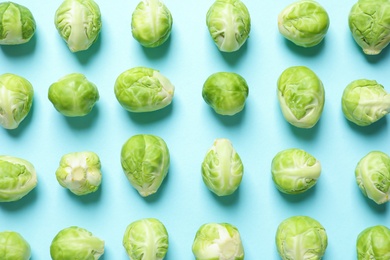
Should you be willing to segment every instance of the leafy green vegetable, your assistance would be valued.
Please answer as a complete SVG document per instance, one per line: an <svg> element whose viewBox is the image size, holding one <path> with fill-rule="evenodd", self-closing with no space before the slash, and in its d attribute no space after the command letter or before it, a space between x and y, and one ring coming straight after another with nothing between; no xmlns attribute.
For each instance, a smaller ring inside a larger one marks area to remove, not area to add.
<svg viewBox="0 0 390 260"><path fill-rule="evenodd" d="M278 253L283 260L320 260L325 253L328 242L326 230L324 228L319 222L314 219L307 216L293 216L282 221L278 227L276 234L276 244Z"/></svg>
<svg viewBox="0 0 390 260"><path fill-rule="evenodd" d="M272 178L277 188L282 192L289 194L298 194L306 191L315 185L321 173L321 164L317 159L305 151L297 148L284 150L276 154L272 161L271 168Z"/></svg>
<svg viewBox="0 0 390 260"><path fill-rule="evenodd" d="M192 247L192 251L196 259L197 260L243 260L244 258L244 250L239 231L236 227L228 223L208 223L201 226L198 230L195 237Z"/></svg>
<svg viewBox="0 0 390 260"><path fill-rule="evenodd" d="M4 232L0 232L0 259L7 260L29 260L31 257L31 248L29 244L19 233L11 231L2 231Z"/></svg>
<svg viewBox="0 0 390 260"><path fill-rule="evenodd" d="M306 47L312 47L319 44L324 38L328 30L330 22L329 17L326 11L318 2L311 0L299 0L289 5L281 11L278 17L278 28L280 33L287 39L299 46Z"/></svg>
<svg viewBox="0 0 390 260"><path fill-rule="evenodd" d="M97 3L93 0L64 0L55 13L55 18L54 20L55 26L61 36L71 51L75 52L87 50L97 39L101 29L102 25L100 9Z"/></svg>
<svg viewBox="0 0 390 260"><path fill-rule="evenodd" d="M390 21L389 17L390 13L390 1L386 0L358 0L351 8L348 19L350 30L355 41L362 49L365 54L370 55L377 55L390 43Z"/></svg>
<svg viewBox="0 0 390 260"><path fill-rule="evenodd" d="M386 116L390 111L390 94L387 93L383 86L374 80L360 79L351 82L344 90L342 97L342 110L346 118L350 121L360 126L368 126Z"/></svg>
<svg viewBox="0 0 390 260"><path fill-rule="evenodd" d="M2 155L4 156L0 156L0 202L8 202L20 200L23 197L36 187L37 183L37 177L35 169L33 165L29 162L23 159L15 157Z"/></svg>
<svg viewBox="0 0 390 260"><path fill-rule="evenodd" d="M56 177L58 181L61 186L68 189L73 193L77 195L83 195L91 193L96 191L99 187L101 183L102 176L101 171L101 164L98 155L93 152L87 151L82 152L75 152L66 154L61 158L59 167L56 172Z"/></svg>
<svg viewBox="0 0 390 260"><path fill-rule="evenodd" d="M206 22L210 35L220 51L227 52L233 52L239 50L246 41L249 36L251 25L251 20L249 12L244 3L239 0L216 0L209 9L206 16Z"/></svg>
<svg viewBox="0 0 390 260"><path fill-rule="evenodd" d="M153 218L148 218L144 219L141 219L133 222L127 226L123 239L123 245L128 255L131 260L163 260L168 250L169 244L169 239L167 231L165 227L162 222L157 219Z"/></svg>
<svg viewBox="0 0 390 260"><path fill-rule="evenodd" d="M30 111L33 103L34 90L30 82L24 78L20 76L11 73L8 73L0 75L0 125L6 129L13 129L17 128L27 115Z"/></svg>
<svg viewBox="0 0 390 260"><path fill-rule="evenodd" d="M363 194L374 201L378 204L382 204L390 201L390 157L386 154L382 152L378 151L371 151L360 160L357 165L355 171L355 175L357 183L359 187Z"/></svg>
<svg viewBox="0 0 390 260"><path fill-rule="evenodd" d="M77 73L72 73L61 78L56 82L49 87L48 96L49 99L54 106L56 110L65 116L71 117L75 117L84 116L90 113L96 103L100 98L98 90L95 84L87 80L87 79L83 74Z"/></svg>
<svg viewBox="0 0 390 260"><path fill-rule="evenodd" d="M75 226L71 226L60 231L54 238L50 246L50 255L53 260L72 260L76 259L95 260L99 259L104 253L104 241L95 236L90 232L85 229Z"/></svg>
<svg viewBox="0 0 390 260"><path fill-rule="evenodd" d="M277 84L277 93L279 102L283 115L288 122L293 125L300 128L311 128L317 123L321 116L325 101L325 91L322 82L314 72L305 66L293 66L284 70L278 79Z"/></svg>
<svg viewBox="0 0 390 260"><path fill-rule="evenodd" d="M19 4L12 2L9 1L0 3L0 45L16 45L25 43L29 41L33 36L35 32L36 28L36 23L34 18L30 10L26 7Z"/></svg>
<svg viewBox="0 0 390 260"><path fill-rule="evenodd" d="M169 105L172 101L175 89L169 80L158 71L150 68L140 67L135 67L120 74L117 79L114 88L116 97L122 107L131 112L148 112L161 109Z"/></svg>
<svg viewBox="0 0 390 260"><path fill-rule="evenodd" d="M232 194L240 185L243 175L244 168L240 157L233 147L231 143L228 139L220 138L215 140L213 145L207 153L202 164L202 178L207 187L218 196L224 196Z"/></svg>
<svg viewBox="0 0 390 260"><path fill-rule="evenodd" d="M383 260L390 259L390 229L386 227L381 225L376 226L368 227L359 234L356 241L357 257L358 260L364 260L368 259Z"/></svg>
<svg viewBox="0 0 390 260"><path fill-rule="evenodd" d="M121 163L123 170L131 185L138 191L141 196L145 197L150 195L156 193L162 183L168 172L170 161L170 156L168 148L164 140L160 137L152 135L142 134L135 135L128 139L122 147L121 154Z"/></svg>
<svg viewBox="0 0 390 260"><path fill-rule="evenodd" d="M136 7L132 15L131 25L133 37L142 45L145 47L157 47L163 44L169 37L171 33L173 21L172 16L169 10L164 3L160 0L142 0Z"/></svg>
<svg viewBox="0 0 390 260"><path fill-rule="evenodd" d="M213 74L208 77L203 86L202 92L202 96L205 102L213 108L216 113L223 115L234 115L238 113L243 110L247 98L249 93L249 89L247 83L243 77L238 74L230 72L219 72Z"/></svg>

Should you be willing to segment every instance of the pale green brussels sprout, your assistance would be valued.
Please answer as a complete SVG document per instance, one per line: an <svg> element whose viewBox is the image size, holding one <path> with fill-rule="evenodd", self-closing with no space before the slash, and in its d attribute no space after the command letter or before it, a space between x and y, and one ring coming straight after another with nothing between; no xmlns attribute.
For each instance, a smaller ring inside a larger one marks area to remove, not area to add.
<svg viewBox="0 0 390 260"><path fill-rule="evenodd" d="M23 159L11 156L2 155L0 158L0 202L8 202L20 200L23 197L36 187L37 183L37 176L36 171L33 165L29 162Z"/></svg>
<svg viewBox="0 0 390 260"><path fill-rule="evenodd" d="M60 161L59 167L56 171L56 176L57 180L61 186L68 189L73 193L77 195L83 195L91 193L96 191L100 186L102 177L100 160L97 154L93 152L87 151L82 152L74 152L63 155Z"/></svg>
<svg viewBox="0 0 390 260"><path fill-rule="evenodd" d="M75 226L71 226L60 231L54 238L50 246L50 255L53 260L72 260L76 259L95 260L99 259L104 253L105 242L99 238L95 236L90 232L86 229Z"/></svg>
<svg viewBox="0 0 390 260"><path fill-rule="evenodd" d="M87 50L97 39L102 27L101 15L99 5L93 0L64 0L55 13L55 18L54 20L55 26L63 40L65 41L71 52L75 52Z"/></svg>
<svg viewBox="0 0 390 260"><path fill-rule="evenodd" d="M194 255L196 260L208 260L212 259L219 260L243 260L245 255L244 250L239 231L236 227L231 224L227 223L208 223L201 226L198 230L194 239L192 247L192 251Z"/></svg>
<svg viewBox="0 0 390 260"><path fill-rule="evenodd" d="M161 109L169 105L172 101L175 88L170 81L157 70L144 67L135 67L124 72L119 75L115 83L114 89L116 97L122 107L131 112L148 112Z"/></svg>
<svg viewBox="0 0 390 260"><path fill-rule="evenodd" d="M352 7L349 14L349 27L353 37L356 42L362 49L365 54L370 55L377 55L389 44L390 40L390 1L386 0L358 0Z"/></svg>
<svg viewBox="0 0 390 260"><path fill-rule="evenodd" d="M287 122L299 128L312 128L318 121L322 114L325 101L325 91L322 82L314 72L305 66L293 66L284 70L278 79L277 84L277 94L282 113Z"/></svg>
<svg viewBox="0 0 390 260"><path fill-rule="evenodd" d="M325 9L318 3L312 0L300 0L289 5L278 14L278 28L280 33L287 39L299 46L304 47L312 47L319 44L324 38L328 30L330 22L329 17Z"/></svg>
<svg viewBox="0 0 390 260"><path fill-rule="evenodd" d="M160 0L142 0L136 7L132 15L131 26L133 36L139 43L145 47L157 47L161 45L169 38L172 28L173 21L172 16L169 10L164 3Z"/></svg>
<svg viewBox="0 0 390 260"><path fill-rule="evenodd" d="M56 82L49 87L48 96L49 99L57 111L63 115L69 117L75 117L84 116L90 113L96 103L100 98L98 90L95 84L89 81L83 74L79 73L72 73L61 78Z"/></svg>
<svg viewBox="0 0 390 260"><path fill-rule="evenodd" d="M141 196L145 197L157 192L168 172L170 161L170 156L168 148L164 140L160 137L154 135L142 134L136 135L129 138L122 147L121 154L121 163L123 170L131 185L138 191Z"/></svg>
<svg viewBox="0 0 390 260"><path fill-rule="evenodd" d="M343 113L348 120L360 126L367 126L379 120L390 113L390 94L385 90L383 86L374 80L358 79L359 80L352 81L344 90L342 97L342 109Z"/></svg>
<svg viewBox="0 0 390 260"><path fill-rule="evenodd" d="M219 196L224 196L232 194L239 186L243 177L244 167L240 157L229 140L224 138L215 139L213 146L208 151L201 166L202 177L205 184L209 190Z"/></svg>
<svg viewBox="0 0 390 260"><path fill-rule="evenodd" d="M33 103L34 90L30 82L24 78L20 76L11 73L8 73L0 75L0 124L3 128L8 129L13 129L17 128L27 115L30 111Z"/></svg>
<svg viewBox="0 0 390 260"><path fill-rule="evenodd" d="M36 29L36 25L35 20L30 10L26 7L13 2L0 2L0 45L15 45L22 44L28 42L32 38L34 34Z"/></svg>
<svg viewBox="0 0 390 260"><path fill-rule="evenodd" d="M206 16L206 23L210 34L218 49L223 52L233 52L239 50L246 41L249 36L251 28L251 20L249 11L243 2L239 0L216 0L209 9Z"/></svg>
<svg viewBox="0 0 390 260"><path fill-rule="evenodd" d="M369 227L364 230L358 235L356 243L357 257L358 260L366 260L370 259L383 260L390 259L390 229L386 227L381 225Z"/></svg>
<svg viewBox="0 0 390 260"><path fill-rule="evenodd" d="M316 184L321 172L321 163L314 157L302 149L292 148L291 149L287 149L277 153L273 159L271 166L272 178L278 190L287 194L297 194L305 192Z"/></svg>
<svg viewBox="0 0 390 260"><path fill-rule="evenodd" d="M215 112L221 115L234 115L242 111L249 93L249 89L246 81L243 77L236 73L228 72L218 72L209 76L206 80L203 86L202 92L202 96L205 102L213 108Z"/></svg>
<svg viewBox="0 0 390 260"><path fill-rule="evenodd" d="M276 241L277 250L280 256L284 260L320 260L325 253L328 241L325 228L316 220L307 216L294 216L289 218L288 218L281 222L277 229L275 241Z"/></svg>
<svg viewBox="0 0 390 260"><path fill-rule="evenodd" d="M4 232L0 232L0 259L5 260L29 260L31 257L31 248L29 244L19 233L12 231L2 231Z"/></svg>
<svg viewBox="0 0 390 260"><path fill-rule="evenodd" d="M123 245L125 249L130 260L163 260L168 250L169 244L169 240L168 233L165 227L162 222L157 219L153 218L145 218L133 222L127 226L125 233L123 237Z"/></svg>
<svg viewBox="0 0 390 260"><path fill-rule="evenodd" d="M390 157L386 154L380 151L371 151L360 160L357 165L355 169L355 175L357 183L359 187L363 194L378 204L382 204L390 201Z"/></svg>

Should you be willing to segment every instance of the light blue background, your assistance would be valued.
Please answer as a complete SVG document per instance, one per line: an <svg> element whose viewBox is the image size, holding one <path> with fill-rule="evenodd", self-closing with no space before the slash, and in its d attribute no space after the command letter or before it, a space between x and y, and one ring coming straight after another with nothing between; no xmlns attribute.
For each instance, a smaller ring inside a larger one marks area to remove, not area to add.
<svg viewBox="0 0 390 260"><path fill-rule="evenodd" d="M33 84L35 91L34 104L31 112L16 131L0 129L0 153L24 158L33 163L38 173L39 183L35 190L20 201L0 204L0 230L13 230L22 234L32 247L32 260L50 260L49 248L52 239L63 228L76 225L87 229L107 242L103 259L127 259L122 240L126 225L138 219L148 217L159 218L165 225L171 237L167 260L193 259L191 248L195 234L200 225L209 222L228 222L237 226L241 234L247 260L264 260L279 259L274 242L276 228L282 220L295 215L308 215L318 220L327 229L329 244L323 260L356 259L355 243L358 233L367 227L380 224L390 226L390 214L388 205L378 206L363 196L355 183L354 170L358 161L372 149L390 153L389 123L386 118L369 127L358 127L348 122L342 114L340 102L343 89L353 80L361 78L375 79L390 91L389 67L390 61L389 47L380 56L366 57L352 39L347 22L348 13L355 1L328 0L320 2L328 12L331 23L326 39L317 47L305 49L294 46L280 35L277 28L277 14L292 1L245 1L252 17L252 28L250 38L240 51L228 54L219 52L209 36L205 21L206 12L213 1L165 0L174 18L173 32L167 43L156 49L144 49L132 38L130 28L131 14L139 1L97 0L102 13L103 27L98 41L86 52L71 53L53 26L54 14L61 1L21 0L17 2L29 7L36 19L37 31L31 42L21 46L0 46L0 74L9 72L21 75ZM276 95L276 80L284 69L295 65L305 65L312 69L323 81L326 93L325 107L319 123L309 131L290 126L281 114ZM120 148L128 138L137 133L147 133L159 135L166 141L171 153L171 165L169 173L157 194L144 199L130 186L120 166ZM136 66L146 66L160 70L177 87L172 105L158 112L139 114L128 113L117 102L112 88L119 73ZM217 137L229 138L242 158L245 168L244 178L238 191L232 196L221 198L214 196L203 184L200 173L200 165L206 152ZM304 149L321 161L323 170L317 185L303 195L287 196L277 191L271 179L270 166L273 156L281 150L292 147ZM100 100L90 115L83 118L65 118L54 109L47 96L49 86L61 77L72 72L81 72L99 87ZM102 187L94 194L78 198L60 186L56 181L55 174L61 156L67 152L92 150L100 156L103 174ZM231 71L241 74L248 82L250 92L244 111L233 117L218 116L202 101L201 90L204 82L209 75L219 71Z"/></svg>

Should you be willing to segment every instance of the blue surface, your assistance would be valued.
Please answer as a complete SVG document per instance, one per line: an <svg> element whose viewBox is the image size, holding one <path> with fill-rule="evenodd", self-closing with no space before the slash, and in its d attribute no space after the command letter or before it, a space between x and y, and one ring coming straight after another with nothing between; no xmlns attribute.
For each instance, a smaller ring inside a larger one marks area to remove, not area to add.
<svg viewBox="0 0 390 260"><path fill-rule="evenodd" d="M21 233L32 246L32 260L50 260L49 246L56 233L67 226L76 225L87 229L107 242L103 259L128 259L121 242L126 226L133 221L146 217L158 217L165 225L171 237L167 260L193 259L191 248L195 234L200 225L209 222L228 222L238 227L242 237L247 259L279 259L274 242L276 228L283 219L296 215L308 215L318 220L327 229L329 244L323 260L356 259L355 243L358 233L369 226L380 224L390 226L390 211L387 205L378 206L364 197L355 183L354 170L358 161L371 150L380 150L390 154L390 127L387 119L365 128L355 126L345 119L341 110L341 94L346 85L355 79L364 78L375 79L390 91L389 68L390 56L388 47L380 56L366 57L353 40L347 22L348 13L355 1L320 1L330 16L331 24L325 40L316 47L305 49L294 46L280 35L277 28L277 14L292 1L245 1L253 19L250 38L239 52L228 54L220 53L210 38L205 22L205 14L213 1L165 1L173 16L174 22L171 38L162 46L155 49L143 49L131 36L130 28L131 14L138 1L97 1L102 12L103 26L99 39L88 51L72 54L54 28L54 12L62 1L37 1L21 0L17 2L30 8L37 22L37 31L31 42L21 46L0 46L0 73L11 72L27 78L34 85L35 93L33 110L17 130L0 130L0 153L24 158L33 163L38 173L39 183L35 190L18 202L0 204L0 230L13 230ZM305 65L312 69L323 81L326 93L325 107L320 121L313 129L305 130L292 127L283 119L276 96L276 80L284 69L294 65ZM171 152L171 166L168 176L157 194L144 199L130 186L120 166L120 148L131 135L151 132L164 138ZM177 87L172 105L160 111L143 114L132 114L125 111L116 100L113 89L115 80L120 73L135 66L145 66L159 69ZM229 138L242 158L245 168L244 178L238 191L232 196L221 198L214 196L201 181L200 166L204 156L215 138ZM292 147L304 149L321 161L323 170L317 185L303 195L287 196L277 191L271 179L270 167L273 156L281 150ZM99 88L100 100L90 115L83 118L65 118L54 109L47 96L49 86L61 77L72 72L82 73ZM67 152L91 150L98 154L102 162L103 180L101 188L94 194L78 198L60 186L56 181L55 174L61 156ZM217 71L230 71L238 73L246 79L250 89L246 107L242 113L232 117L217 116L204 102L201 95L202 85L208 76Z"/></svg>

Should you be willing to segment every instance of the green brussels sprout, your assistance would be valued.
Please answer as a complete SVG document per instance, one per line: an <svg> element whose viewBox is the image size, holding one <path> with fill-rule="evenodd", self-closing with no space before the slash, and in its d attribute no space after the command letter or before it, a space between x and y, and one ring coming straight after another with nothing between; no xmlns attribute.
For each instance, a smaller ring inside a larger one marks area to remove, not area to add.
<svg viewBox="0 0 390 260"><path fill-rule="evenodd" d="M172 25L173 21L172 16L169 10L164 3L160 0L142 0L136 7L132 15L131 26L132 31L132 35L139 43L145 47L157 47L163 44L169 37L172 29Z"/></svg>
<svg viewBox="0 0 390 260"><path fill-rule="evenodd" d="M318 3L312 0L300 0L289 5L278 14L278 28L280 33L287 39L297 45L303 47L312 47L319 44L324 38L328 30L330 24L329 17L325 9Z"/></svg>
<svg viewBox="0 0 390 260"><path fill-rule="evenodd" d="M367 228L360 233L357 238L356 244L357 254L357 260L363 260L370 259L383 260L390 259L390 229L382 225L378 225Z"/></svg>
<svg viewBox="0 0 390 260"><path fill-rule="evenodd" d="M141 196L145 197L157 192L168 172L170 161L170 156L168 148L164 140L157 136L145 134L138 134L140 135L135 135L128 139L122 147L121 154L121 163L123 170L131 185L138 191Z"/></svg>
<svg viewBox="0 0 390 260"><path fill-rule="evenodd" d="M56 29L69 48L71 52L77 52L87 50L96 41L101 30L102 25L100 9L97 3L93 0L64 0L55 13L55 17L54 21Z"/></svg>
<svg viewBox="0 0 390 260"><path fill-rule="evenodd" d="M208 151L203 161L201 169L203 181L210 191L219 196L224 196L232 194L239 186L243 177L244 167L240 157L228 139L220 138L215 140L213 146Z"/></svg>
<svg viewBox="0 0 390 260"><path fill-rule="evenodd" d="M2 231L4 232L0 232L0 259L5 260L29 260L31 257L31 248L29 244L19 233L11 231Z"/></svg>
<svg viewBox="0 0 390 260"><path fill-rule="evenodd" d="M145 218L133 222L127 226L125 233L123 237L123 245L130 260L139 260L143 259L152 260L163 260L168 250L169 244L169 239L167 231L165 227L162 222L157 219L153 218Z"/></svg>
<svg viewBox="0 0 390 260"><path fill-rule="evenodd" d="M8 73L0 75L0 124L3 128L8 129L16 129L19 125L28 114L30 112L32 105L34 93L34 89L29 81L22 77L11 73Z"/></svg>
<svg viewBox="0 0 390 260"><path fill-rule="evenodd" d="M322 82L314 72L308 68L303 66L295 66L285 69L277 81L277 94L282 113L287 122L299 128L311 128L317 123L321 116L325 101L325 91Z"/></svg>
<svg viewBox="0 0 390 260"><path fill-rule="evenodd" d="M192 251L196 259L197 260L207 260L211 259L220 260L244 260L244 250L239 231L236 227L228 223L208 223L201 226L198 230L194 239L192 247Z"/></svg>
<svg viewBox="0 0 390 260"><path fill-rule="evenodd" d="M382 152L378 151L371 151L360 160L357 165L355 169L355 175L357 183L359 187L363 194L378 204L382 204L390 201L390 157L386 154Z"/></svg>
<svg viewBox="0 0 390 260"><path fill-rule="evenodd" d="M104 253L104 248L105 242L99 238L94 236L92 233L85 229L75 226L71 226L60 231L54 238L50 246L50 255L53 260L71 260L75 259L96 260L100 258Z"/></svg>
<svg viewBox="0 0 390 260"><path fill-rule="evenodd" d="M282 221L278 227L277 230L275 239L278 253L283 260L307 260L315 259L320 260L325 253L327 246L327 236L326 231L320 223L314 219L307 216L293 216Z"/></svg>
<svg viewBox="0 0 390 260"><path fill-rule="evenodd" d="M343 113L348 120L360 126L368 126L390 113L390 94L386 92L383 86L374 80L360 79L351 82L344 90L342 97L342 109Z"/></svg>
<svg viewBox="0 0 390 260"><path fill-rule="evenodd" d="M170 81L157 70L144 67L135 67L120 74L117 79L114 87L115 95L121 106L130 112L149 112L161 109L169 105L172 101L175 88Z"/></svg>
<svg viewBox="0 0 390 260"><path fill-rule="evenodd" d="M23 159L15 157L3 155L0 158L0 202L8 202L20 200L23 197L36 187L37 183L37 178L36 171L33 165L29 162Z"/></svg>
<svg viewBox="0 0 390 260"><path fill-rule="evenodd" d="M355 41L362 49L365 54L370 55L377 55L390 43L390 21L389 17L390 11L390 1L386 0L358 0L351 8L348 19L350 30Z"/></svg>
<svg viewBox="0 0 390 260"><path fill-rule="evenodd" d="M68 189L73 193L77 195L83 195L91 193L96 191L99 187L101 183L102 176L101 171L101 164L98 155L93 152L87 151L82 152L75 152L66 154L61 158L59 166L56 172L56 176L57 180L61 186Z"/></svg>
<svg viewBox="0 0 390 260"><path fill-rule="evenodd" d="M203 86L202 92L202 96L205 102L213 108L215 112L221 115L234 115L238 113L243 110L247 98L249 93L249 89L247 83L243 77L238 74L229 72L219 72L213 74L208 77Z"/></svg>
<svg viewBox="0 0 390 260"><path fill-rule="evenodd" d="M287 149L277 153L273 159L271 166L272 178L278 190L287 194L298 194L306 191L315 185L321 173L321 164L315 157L303 150L295 148Z"/></svg>
<svg viewBox="0 0 390 260"><path fill-rule="evenodd" d="M87 80L84 74L77 73L72 73L61 78L56 82L49 87L48 96L49 99L57 111L65 116L70 117L75 117L84 116L90 113L96 103L100 98L98 90L95 84Z"/></svg>
<svg viewBox="0 0 390 260"><path fill-rule="evenodd" d="M30 10L26 7L13 2L0 2L0 45L15 45L22 44L28 42L32 38L34 34L36 29L36 25L35 20Z"/></svg>
<svg viewBox="0 0 390 260"><path fill-rule="evenodd" d="M216 0L209 9L206 16L206 23L211 37L220 51L225 52L233 52L239 50L246 41L249 36L251 27L251 21L249 12L244 3L239 0Z"/></svg>

